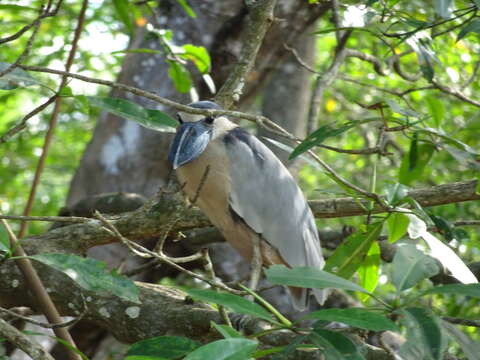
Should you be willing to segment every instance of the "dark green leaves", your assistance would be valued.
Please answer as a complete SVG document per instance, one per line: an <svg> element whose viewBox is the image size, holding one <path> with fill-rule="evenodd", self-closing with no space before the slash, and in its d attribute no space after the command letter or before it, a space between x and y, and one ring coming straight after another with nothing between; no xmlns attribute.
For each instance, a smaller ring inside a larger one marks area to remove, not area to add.
<svg viewBox="0 0 480 360"><path fill-rule="evenodd" d="M226 339L215 341L205 345L195 350L184 358L184 360L243 360L248 359L256 348L258 343L256 341L240 338L230 338Z"/></svg>
<svg viewBox="0 0 480 360"><path fill-rule="evenodd" d="M177 359L189 353L199 347L199 343L184 337L172 336L161 336L140 341L131 345L126 355L126 360L143 360L166 359Z"/></svg>
<svg viewBox="0 0 480 360"><path fill-rule="evenodd" d="M187 291L187 292L192 298L225 306L237 313L245 314L260 318L268 321L272 321L272 316L264 308L259 305L237 295L225 293L219 293L215 291L204 289L192 289Z"/></svg>
<svg viewBox="0 0 480 360"><path fill-rule="evenodd" d="M477 360L480 353L480 343L472 339L453 325L443 320L441 323L442 328L445 329L448 335L459 344L464 353L468 360Z"/></svg>
<svg viewBox="0 0 480 360"><path fill-rule="evenodd" d="M120 98L96 97L89 96L87 98L91 106L95 106L126 119L134 121L147 128L164 132L174 132L177 125L177 122L165 113L157 110L147 109L137 104Z"/></svg>
<svg viewBox="0 0 480 360"><path fill-rule="evenodd" d="M435 146L429 143L418 144L417 138L413 138L411 142L409 153L403 156L399 171L399 181L401 184L408 185L412 184L416 180L418 180L423 173L427 165L431 159L433 154L435 150Z"/></svg>
<svg viewBox="0 0 480 360"><path fill-rule="evenodd" d="M7 232L5 228L1 223L0 226L0 259L11 256L11 250L9 237Z"/></svg>
<svg viewBox="0 0 480 360"><path fill-rule="evenodd" d="M27 72L17 67L13 70L1 77L0 78L0 90L11 90L20 87L25 87L33 85L40 83ZM3 62L0 62L0 72L2 72L11 66L11 64Z"/></svg>
<svg viewBox="0 0 480 360"><path fill-rule="evenodd" d="M353 342L347 337L337 332L320 329L315 329L309 337L312 342L319 347L324 355L326 360L361 360L365 358L359 353L357 348Z"/></svg>
<svg viewBox="0 0 480 360"><path fill-rule="evenodd" d="M439 319L432 315L424 308L408 308L401 311L402 319L402 323L407 327L407 341L400 350L399 354L407 359L442 360L446 344L445 338L441 330Z"/></svg>
<svg viewBox="0 0 480 360"><path fill-rule="evenodd" d="M110 273L106 272L106 264L91 258L83 258L75 255L56 253L47 253L43 254L36 254L29 257L62 272L74 280L76 284L88 291L111 293L123 299L136 303L140 303L139 296L139 290L131 280L114 272Z"/></svg>
<svg viewBox="0 0 480 360"><path fill-rule="evenodd" d="M348 308L344 309L328 309L316 311L309 314L304 318L340 322L355 327L375 331L385 331L383 330L399 331L398 327L390 320L384 316L374 312L369 311L363 308Z"/></svg>
<svg viewBox="0 0 480 360"><path fill-rule="evenodd" d="M462 39L470 33L473 32L477 34L480 34L480 19L476 19L470 22L461 29L457 37L457 41L461 40Z"/></svg>
<svg viewBox="0 0 480 360"><path fill-rule="evenodd" d="M358 285L345 279L316 268L306 267L296 267L291 269L281 265L274 265L267 269L266 271L267 280L275 284L308 288L334 288L362 292L367 293L367 291Z"/></svg>
<svg viewBox="0 0 480 360"><path fill-rule="evenodd" d="M339 276L347 279L351 277L362 263L373 242L378 239L384 222L378 222L368 226L366 233L357 232L349 236L334 252L328 259L325 266L325 271L332 272Z"/></svg>
<svg viewBox="0 0 480 360"><path fill-rule="evenodd" d="M289 157L290 160L296 157L312 148L321 144L325 140L330 137L339 135L357 125L358 123L348 122L343 125L339 127L335 128L330 125L324 125L309 135L308 135L306 139L296 147Z"/></svg>
<svg viewBox="0 0 480 360"><path fill-rule="evenodd" d="M402 245L397 250L393 261L392 280L398 291L402 291L412 287L420 281L426 278L433 276L439 272L439 267L436 261L419 250L413 245Z"/></svg>

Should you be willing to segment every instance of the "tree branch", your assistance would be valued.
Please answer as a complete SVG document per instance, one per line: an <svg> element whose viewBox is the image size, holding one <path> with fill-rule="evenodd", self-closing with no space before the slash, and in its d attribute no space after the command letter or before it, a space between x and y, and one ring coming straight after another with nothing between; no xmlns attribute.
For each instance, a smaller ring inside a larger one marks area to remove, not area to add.
<svg viewBox="0 0 480 360"><path fill-rule="evenodd" d="M0 319L0 335L11 343L16 345L33 359L37 360L53 360L55 359L36 342L13 326L11 325L1 318Z"/></svg>

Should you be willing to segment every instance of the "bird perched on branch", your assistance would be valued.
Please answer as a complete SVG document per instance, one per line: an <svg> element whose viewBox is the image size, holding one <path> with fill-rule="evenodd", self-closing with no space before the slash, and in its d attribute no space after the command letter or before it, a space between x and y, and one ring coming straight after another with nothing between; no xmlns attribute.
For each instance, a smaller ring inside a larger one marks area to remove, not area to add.
<svg viewBox="0 0 480 360"><path fill-rule="evenodd" d="M264 266L282 264L288 267L305 266L323 268L324 262L317 231L313 215L299 187L289 172L275 155L259 140L224 116L206 117L201 115L179 114L178 118L180 122L168 156L187 195L204 212L225 238L242 256L251 261L256 249ZM309 290L289 287L294 306L298 309L304 309L308 304ZM188 105L200 109L222 109L216 104L209 101L201 101ZM321 305L327 296L325 290L314 289L314 295Z"/></svg>

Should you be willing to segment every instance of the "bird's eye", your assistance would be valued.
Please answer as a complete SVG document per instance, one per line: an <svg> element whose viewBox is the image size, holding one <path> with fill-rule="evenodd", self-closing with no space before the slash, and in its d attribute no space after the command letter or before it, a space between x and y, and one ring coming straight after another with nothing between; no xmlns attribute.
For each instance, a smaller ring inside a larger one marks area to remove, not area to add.
<svg viewBox="0 0 480 360"><path fill-rule="evenodd" d="M213 124L214 120L214 117L213 116L209 116L207 117L206 117L204 121L206 121L204 122L210 125Z"/></svg>
<svg viewBox="0 0 480 360"><path fill-rule="evenodd" d="M183 120L181 117L181 115L177 113L176 115L177 119L180 124L183 124L184 121Z"/></svg>

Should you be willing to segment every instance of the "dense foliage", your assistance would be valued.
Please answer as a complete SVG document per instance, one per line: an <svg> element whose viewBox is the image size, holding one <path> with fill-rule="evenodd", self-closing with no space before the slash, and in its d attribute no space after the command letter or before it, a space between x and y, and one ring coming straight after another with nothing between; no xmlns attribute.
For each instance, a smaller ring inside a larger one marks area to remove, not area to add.
<svg viewBox="0 0 480 360"><path fill-rule="evenodd" d="M369 0L362 3L344 1L332 16L320 18L312 34L317 40L311 87L331 77L332 82L323 93L319 118L310 126L313 130L300 145L287 141L280 147L292 150L290 157L303 159L299 180L309 199L351 196L361 201L368 215L317 220L318 229L352 226L357 230L335 248L326 250L328 259L324 270L303 268L291 269L272 267L265 274L273 284L343 289L367 309L325 309L308 314L306 318L315 320L312 327L306 329L284 317L257 295L256 303L226 292L220 295L210 289L188 290L192 298L265 320L277 329L301 328L290 345L261 350L257 336L246 337L227 325L212 324L225 339L203 345L184 337L162 336L132 345L127 358L243 359L277 353L288 354L298 347L319 347L329 359L363 359L365 350L342 332L324 328L328 321L337 321L357 329L375 332L387 330L402 333L407 340L398 353L405 359L442 359L446 351L461 358L476 359L480 350L478 330L480 288L478 284L444 284L427 280L446 269L462 282L472 282L467 265L478 261L480 240L478 217L480 204L474 201L425 208L408 195L408 189L479 179L480 151L478 140L480 129L479 68L480 1L443 0L402 2ZM169 74L176 89L187 94L194 85L187 61L206 77L213 65L207 50L198 44L174 44L170 29L159 29L147 22L154 5L144 6L127 1L117 0L110 2L92 1L87 11L85 27L71 72L114 81L126 54L132 51L149 53L148 49L126 49L130 38L143 27L162 44L161 54L169 58ZM168 114L119 99L108 98L109 88L70 79L59 94L63 97L61 113L31 215L56 215L64 203L70 180L92 135L95 120L101 111L108 111L161 131L173 131L175 123ZM29 119L26 128L0 143L0 214L22 214L48 126L51 107ZM62 7L58 14L44 20L30 49L27 35L0 45L0 73L19 58L26 48L29 52L21 64L61 69L73 38L69 24L77 16L81 3L77 2ZM0 78L0 138L28 113L57 92L58 80L49 74L18 69ZM132 282L114 273L105 274L101 264L74 256L43 254L33 258L68 274L73 267L78 284L89 291L108 291L138 301ZM42 1L8 2L0 4L0 34L10 34L34 20ZM387 262L382 261L379 240L397 245L395 255ZM312 150L336 172L330 172L309 157L306 150ZM29 226L29 235L46 232L46 225L35 222ZM2 227L0 251L8 257L10 251ZM192 17L196 15L185 1L177 0ZM372 211L380 205L390 210L382 213ZM448 322L447 315L455 323L472 325L458 327Z"/></svg>

